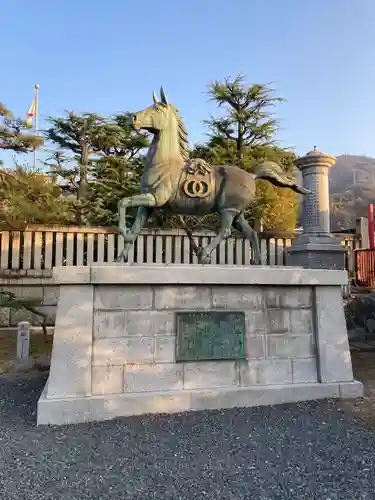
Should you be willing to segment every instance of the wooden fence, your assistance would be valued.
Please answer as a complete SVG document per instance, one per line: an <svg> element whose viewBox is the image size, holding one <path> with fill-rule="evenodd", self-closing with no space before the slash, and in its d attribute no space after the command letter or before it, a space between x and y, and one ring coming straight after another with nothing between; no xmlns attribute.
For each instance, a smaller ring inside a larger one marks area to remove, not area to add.
<svg viewBox="0 0 375 500"><path fill-rule="evenodd" d="M51 269L56 266L76 266L113 262L123 247L123 240L116 228L94 227L96 228L34 226L30 226L21 231L0 230L0 269ZM129 262L138 264L147 263L196 263L197 259L184 230L143 230L130 252ZM287 265L287 250L297 233L265 232L260 234L262 265ZM226 264L249 265L251 258L251 248L249 242L241 236L235 234L217 248L212 256L211 264ZM354 269L353 250L360 247L360 235L337 235L347 249L347 268L351 273ZM192 235L199 246L207 244L213 236L212 232L195 231Z"/></svg>

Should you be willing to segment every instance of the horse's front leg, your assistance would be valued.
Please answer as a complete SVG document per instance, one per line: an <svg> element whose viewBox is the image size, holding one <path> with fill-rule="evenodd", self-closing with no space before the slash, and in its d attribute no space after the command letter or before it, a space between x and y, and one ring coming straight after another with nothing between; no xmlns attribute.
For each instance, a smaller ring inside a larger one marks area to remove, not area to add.
<svg viewBox="0 0 375 500"><path fill-rule="evenodd" d="M154 196L150 193L142 193L144 194L135 195L131 197L121 199L118 203L119 225L119 229L124 238L125 242L129 239L130 242L134 241L126 226L126 207L142 207L150 209L157 206L156 200Z"/></svg>
<svg viewBox="0 0 375 500"><path fill-rule="evenodd" d="M146 207L139 207L137 213L135 220L129 232L122 232L125 244L123 249L120 254L116 260L117 262L126 261L131 247L134 243L138 236L148 219L153 209Z"/></svg>
<svg viewBox="0 0 375 500"><path fill-rule="evenodd" d="M156 201L153 195L148 193L146 194L142 194L120 200L118 205L119 209L119 229L124 239L125 244L124 248L116 260L117 261L126 261L131 247L138 236L144 225L147 221L151 213L153 207L156 206ZM126 225L126 207L138 207L137 215L130 231L127 230Z"/></svg>

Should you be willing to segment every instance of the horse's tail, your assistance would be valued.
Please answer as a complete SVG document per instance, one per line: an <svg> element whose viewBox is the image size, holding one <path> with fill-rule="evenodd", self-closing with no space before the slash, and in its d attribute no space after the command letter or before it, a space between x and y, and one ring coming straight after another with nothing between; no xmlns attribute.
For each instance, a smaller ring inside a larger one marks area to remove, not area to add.
<svg viewBox="0 0 375 500"><path fill-rule="evenodd" d="M258 165L256 169L254 174L256 179L262 179L268 181L275 186L291 189L297 193L302 194L307 194L311 192L310 190L300 187L295 183L295 179L288 176L283 172L281 168L276 162L267 161Z"/></svg>

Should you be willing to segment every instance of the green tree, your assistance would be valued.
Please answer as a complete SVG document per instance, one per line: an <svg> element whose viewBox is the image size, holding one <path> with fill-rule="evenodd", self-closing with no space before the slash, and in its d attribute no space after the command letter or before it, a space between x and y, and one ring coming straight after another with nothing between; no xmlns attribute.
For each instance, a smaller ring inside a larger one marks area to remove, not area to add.
<svg viewBox="0 0 375 500"><path fill-rule="evenodd" d="M215 81L207 87L210 100L214 101L224 112L223 116L216 118L212 116L204 122L209 129L210 145L219 151L228 148L228 144L235 152L237 165L245 168L244 157L246 152L259 148L275 145L274 136L280 126L271 109L277 104L284 102L283 98L274 96L274 90L267 85L257 84L247 85L243 76L239 75L233 79L227 78L223 81Z"/></svg>
<svg viewBox="0 0 375 500"><path fill-rule="evenodd" d="M249 211L248 216L253 220L261 220L262 224L265 229L271 229L283 231L288 231L293 230L296 226L299 212L300 196L291 190L274 186L265 180L258 180L256 193L257 195L255 204ZM259 159L265 159L279 163L285 172L292 177L296 176L296 169L295 164L296 156L293 152L275 147L271 147L263 151L264 156Z"/></svg>
<svg viewBox="0 0 375 500"><path fill-rule="evenodd" d="M56 118L50 117L49 121L52 126L46 133L46 138L54 144L57 148L50 159L46 164L54 174L68 180L75 190L76 194L76 219L78 224L103 225L111 225L117 222L117 202L121 197L130 196L138 190L140 174L143 166L142 155L143 148L147 146L148 142L145 135L135 133L131 126L130 114L126 113L107 118L102 117L93 113L76 114L69 111L66 116Z"/></svg>
<svg viewBox="0 0 375 500"><path fill-rule="evenodd" d="M18 153L27 153L43 145L43 138L24 131L27 129L25 121L14 118L13 114L2 104L0 102L0 116L2 120L0 124L0 150L11 150Z"/></svg>
<svg viewBox="0 0 375 500"><path fill-rule="evenodd" d="M274 96L274 90L267 85L257 84L247 86L243 77L239 75L234 79L226 78L223 82L217 81L209 85L208 92L210 99L217 103L218 107L223 109L224 113L221 117L216 118L211 116L209 120L204 121L209 130L207 143L196 145L191 152L191 157L198 157L203 158L215 165L236 165L249 171L253 172L257 163L265 160L274 161L280 164L285 172L292 176L296 176L295 154L289 150L278 147L275 137L279 124L273 113L273 107L278 103L284 102L283 98ZM292 191L272 186L269 182L258 180L257 185L257 195L254 203L246 212L246 218L255 226L258 221L262 221L264 227L270 229L288 230L294 229L298 215L298 196Z"/></svg>
<svg viewBox="0 0 375 500"><path fill-rule="evenodd" d="M101 130L100 140L95 145L98 157L92 164L90 187L90 192L88 200L90 213L87 215L91 223L97 225L113 225L117 223L117 203L121 198L131 196L139 191L140 178L144 167L144 150L150 143L145 135L134 132L132 128L130 114L124 113L108 119L105 125Z"/></svg>
<svg viewBox="0 0 375 500"><path fill-rule="evenodd" d="M60 188L53 183L51 178L43 173L29 171L23 166L17 165L12 169L0 168L0 221L10 227L15 228L19 228L26 224L62 224L71 223L74 217L74 213L72 205L68 199L62 196Z"/></svg>
<svg viewBox="0 0 375 500"><path fill-rule="evenodd" d="M90 163L93 155L97 155L97 149L96 145L101 138L102 128L105 123L105 119L97 114L91 113L76 114L70 110L65 117L49 117L48 120L51 126L45 133L46 139L54 144L58 149L54 157L56 161L55 165L50 165L53 169L55 173L70 180L74 177L75 182L77 182L77 200L85 199L87 192L88 178L90 170Z"/></svg>

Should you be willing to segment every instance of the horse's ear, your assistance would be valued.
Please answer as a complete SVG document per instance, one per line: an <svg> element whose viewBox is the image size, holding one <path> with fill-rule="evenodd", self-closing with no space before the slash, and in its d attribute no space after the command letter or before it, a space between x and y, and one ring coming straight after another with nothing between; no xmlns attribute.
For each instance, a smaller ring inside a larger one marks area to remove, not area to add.
<svg viewBox="0 0 375 500"><path fill-rule="evenodd" d="M165 93L163 87L164 86L161 86L160 91L161 101L164 105L168 105L169 104Z"/></svg>
<svg viewBox="0 0 375 500"><path fill-rule="evenodd" d="M155 106L158 102L158 101L155 91L153 91L153 99Z"/></svg>

